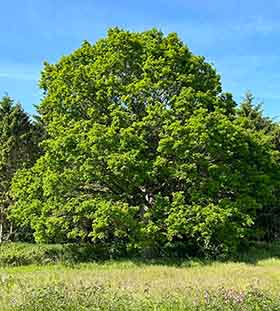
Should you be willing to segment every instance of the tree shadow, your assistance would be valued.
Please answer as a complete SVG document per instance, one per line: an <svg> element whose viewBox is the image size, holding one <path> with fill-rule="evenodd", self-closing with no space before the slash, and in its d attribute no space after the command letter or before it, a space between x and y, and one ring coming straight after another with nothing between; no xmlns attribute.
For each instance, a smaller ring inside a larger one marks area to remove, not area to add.
<svg viewBox="0 0 280 311"><path fill-rule="evenodd" d="M184 256L180 257L164 256L153 257L137 256L119 256L116 254L111 255L104 249L97 249L92 247L92 245L87 245L67 244L63 246L62 252L60 255L59 261L63 263L74 264L89 263L93 262L99 264L108 264L112 262L126 265L128 262L136 266L155 265L182 268L210 265L220 263L243 263L253 265L257 265L259 261L275 258L280 258L280 241L271 243L259 242L250 243L247 247L242 249L236 256L224 257L219 256L204 258L206 257L192 257Z"/></svg>
<svg viewBox="0 0 280 311"><path fill-rule="evenodd" d="M138 267L151 265L175 267L178 268L188 268L198 266L203 266L221 263L243 263L253 265L257 265L260 261L272 259L273 258L280 259L280 240L272 243L257 242L251 243L242 249L237 255L229 257L223 257L219 256L211 257L202 256L198 257L192 256L177 256L170 251L169 256L155 256L155 253L145 253L141 256L137 256L132 254L123 256L124 252L123 249L110 249L104 246L98 246L90 244L46 244L12 243L2 243L0 255L0 266L14 266L36 264L34 265L59 264L76 267L81 264L93 263L103 265L112 265L116 264L118 268L128 268L131 266L138 266Z"/></svg>
<svg viewBox="0 0 280 311"><path fill-rule="evenodd" d="M234 262L240 262L254 265L259 264L257 263L264 260L273 259L280 259L280 241L276 241L272 242L254 242L250 243L246 249L244 249L238 254L233 259Z"/></svg>

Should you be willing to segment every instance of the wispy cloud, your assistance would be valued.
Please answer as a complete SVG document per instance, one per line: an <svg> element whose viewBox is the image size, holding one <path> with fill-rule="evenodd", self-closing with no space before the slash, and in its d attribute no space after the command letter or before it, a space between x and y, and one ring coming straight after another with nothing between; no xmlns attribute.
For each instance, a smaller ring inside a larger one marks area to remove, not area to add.
<svg viewBox="0 0 280 311"><path fill-rule="evenodd" d="M266 18L261 16L256 16L249 18L248 21L233 24L229 26L229 30L232 32L236 32L240 34L241 35L247 35L254 34L267 35L275 33L278 33L280 30L280 25L279 21L274 20L270 18Z"/></svg>
<svg viewBox="0 0 280 311"><path fill-rule="evenodd" d="M38 80L38 76L34 74L25 73L7 72L1 72L0 70L0 78L14 79L19 80L33 81L37 81Z"/></svg>
<svg viewBox="0 0 280 311"><path fill-rule="evenodd" d="M18 64L0 64L0 78L29 81L38 81L39 77L40 70L41 69L36 66L32 65Z"/></svg>
<svg viewBox="0 0 280 311"><path fill-rule="evenodd" d="M278 36L280 32L280 21L266 17L258 16L252 16L245 20L244 18L234 19L233 18L216 20L206 19L204 21L196 19L190 19L183 21L175 22L166 24L163 28L164 32L174 31L179 32L186 43L189 43L196 47L203 48L220 49L225 47L225 45L232 46L238 43L244 42L244 43L248 42L257 37L259 40L266 37L276 35ZM222 47L217 44L223 44Z"/></svg>

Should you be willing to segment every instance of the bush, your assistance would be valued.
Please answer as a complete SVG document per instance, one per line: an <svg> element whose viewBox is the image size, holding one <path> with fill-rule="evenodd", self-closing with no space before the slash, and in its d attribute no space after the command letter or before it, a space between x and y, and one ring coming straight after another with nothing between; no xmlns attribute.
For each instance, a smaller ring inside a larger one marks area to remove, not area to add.
<svg viewBox="0 0 280 311"><path fill-rule="evenodd" d="M5 243L0 245L0 266L17 266L35 264L41 265L59 263L66 263L64 264L83 262L87 262L106 258L106 251L103 249L95 247L86 244L82 245L74 244L66 244L62 245L56 244L39 244L17 243Z"/></svg>

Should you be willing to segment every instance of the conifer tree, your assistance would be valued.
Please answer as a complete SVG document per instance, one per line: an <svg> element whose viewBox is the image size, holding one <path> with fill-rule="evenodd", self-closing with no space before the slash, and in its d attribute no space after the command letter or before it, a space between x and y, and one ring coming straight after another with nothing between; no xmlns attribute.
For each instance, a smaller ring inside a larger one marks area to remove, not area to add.
<svg viewBox="0 0 280 311"><path fill-rule="evenodd" d="M3 240L5 236L7 239L13 232L12 223L7 220L7 213L12 201L10 194L10 187L12 179L15 173L19 168L30 167L38 152L36 137L37 135L33 124L27 113L24 112L20 104L16 103L8 96L4 96L0 101L0 244Z"/></svg>

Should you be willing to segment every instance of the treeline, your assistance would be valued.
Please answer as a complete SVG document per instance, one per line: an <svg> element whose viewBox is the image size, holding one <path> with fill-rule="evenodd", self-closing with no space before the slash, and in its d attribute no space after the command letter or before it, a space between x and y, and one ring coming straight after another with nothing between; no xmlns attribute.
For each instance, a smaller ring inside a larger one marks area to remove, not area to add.
<svg viewBox="0 0 280 311"><path fill-rule="evenodd" d="M136 254L156 256L161 255L227 255L235 252L249 241L278 239L280 232L280 127L278 123L264 116L260 105L255 105L251 94L247 94L240 105L236 104L231 94L223 92L219 76L213 67L200 56L193 55L184 43L173 33L166 36L155 29L141 33L129 32L115 28L109 30L107 36L92 45L86 42L69 56L65 56L56 64L45 64L40 81L44 96L37 108L38 114L37 119L30 119L20 106L5 96L0 103L1 207L0 230L1 241L7 239L53 243L91 243L95 248L114 256Z"/></svg>

